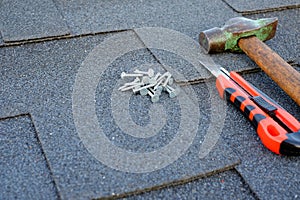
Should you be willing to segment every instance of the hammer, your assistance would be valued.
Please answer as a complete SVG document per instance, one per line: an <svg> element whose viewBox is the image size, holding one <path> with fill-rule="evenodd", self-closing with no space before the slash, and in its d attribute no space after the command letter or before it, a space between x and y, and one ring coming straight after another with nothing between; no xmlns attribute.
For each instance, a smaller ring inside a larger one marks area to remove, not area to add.
<svg viewBox="0 0 300 200"><path fill-rule="evenodd" d="M214 28L201 32L199 36L199 43L205 48L208 53L212 53L228 51L235 52L244 52L269 76L300 106L300 73L298 72L278 55L262 42L273 38L275 34L278 21L278 18L268 18L253 20L242 17L236 17L238 18L233 18L226 22L222 28Z"/></svg>

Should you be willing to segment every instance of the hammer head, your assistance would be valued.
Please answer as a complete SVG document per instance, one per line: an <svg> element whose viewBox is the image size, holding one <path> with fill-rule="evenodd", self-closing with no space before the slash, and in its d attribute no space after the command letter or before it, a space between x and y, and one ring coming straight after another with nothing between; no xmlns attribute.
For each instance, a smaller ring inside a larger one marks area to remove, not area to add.
<svg viewBox="0 0 300 200"><path fill-rule="evenodd" d="M199 36L199 41L201 45L205 48L208 53L221 52L227 51L236 52L241 52L241 50L238 46L238 39L248 37L255 36L261 40L264 41L268 40L274 37L276 30L278 19L276 18L265 18L256 20L252 20L247 18L241 17L236 17L238 18L233 18L226 22L224 26L220 28L217 27L201 32Z"/></svg>

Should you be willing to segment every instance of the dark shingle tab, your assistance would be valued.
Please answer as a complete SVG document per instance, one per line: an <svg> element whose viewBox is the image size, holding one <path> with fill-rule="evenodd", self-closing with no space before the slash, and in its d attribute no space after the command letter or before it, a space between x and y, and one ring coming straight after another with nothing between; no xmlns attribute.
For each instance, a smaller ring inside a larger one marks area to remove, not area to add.
<svg viewBox="0 0 300 200"><path fill-rule="evenodd" d="M183 185L176 186L172 187L168 187L160 190L148 192L140 195L137 195L126 198L127 200L152 199L163 199L168 200L181 199L185 200L194 199L204 199L208 200L223 199L235 199L254 200L255 198L251 192L248 186L244 183L242 179L235 170L230 170L225 172L221 173L208 177L190 182Z"/></svg>
<svg viewBox="0 0 300 200"><path fill-rule="evenodd" d="M295 8L300 6L300 1L298 0L284 0L286 1L278 0L271 0L273 1L265 0L256 0L252 1L236 0L223 0L235 10L238 12L248 14L258 12L268 11L272 11L290 8Z"/></svg>
<svg viewBox="0 0 300 200"><path fill-rule="evenodd" d="M75 34L79 34L95 32L101 32L136 28L143 27L165 27L180 31L196 39L199 31L216 25L217 22L238 15L223 2L219 0L204 1L192 0L172 0L174 1L164 0L158 1L130 0L118 1L120 0L98 1L86 1L76 0L72 1L56 0L58 6L61 10L71 30Z"/></svg>
<svg viewBox="0 0 300 200"><path fill-rule="evenodd" d="M0 199L58 199L56 187L55 186L48 167L39 142L32 122L29 116L23 116L5 119L0 121L0 156L1 160L0 165Z"/></svg>
<svg viewBox="0 0 300 200"><path fill-rule="evenodd" d="M69 34L69 30L60 13L57 9L55 5L52 1L42 0L25 1L9 0L1 1L1 5L0 16L1 20L0 24L3 40L6 42L10 42L26 40L56 36Z"/></svg>

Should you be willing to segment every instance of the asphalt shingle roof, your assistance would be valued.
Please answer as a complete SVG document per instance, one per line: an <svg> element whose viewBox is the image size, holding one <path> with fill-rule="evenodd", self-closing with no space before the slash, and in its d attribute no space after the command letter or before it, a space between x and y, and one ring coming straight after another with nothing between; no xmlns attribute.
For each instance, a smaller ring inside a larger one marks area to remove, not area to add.
<svg viewBox="0 0 300 200"><path fill-rule="evenodd" d="M240 13L246 14L253 13L270 11L274 11L279 10L291 8L299 8L299 0L288 0L284 1L276 0L271 1L265 0L261 0L247 1L247 2L239 0L238 1L234 0L225 0L226 3L236 11Z"/></svg>
<svg viewBox="0 0 300 200"><path fill-rule="evenodd" d="M6 100L2 106L6 108L1 115L7 118L7 114L19 109L19 105L32 116L44 150L51 165L52 172L58 186L61 190L60 193L63 198L110 196L112 193L119 194L163 184L202 175L208 172L217 171L230 167L238 163L238 159L228 147L220 145L213 149L210 155L200 162L198 160L199 147L210 121L207 111L210 107L209 100L202 95L208 92L205 86L198 87L196 92L197 96L202 96L202 102L207 101L209 102L199 104L201 112L190 112L189 118L194 119L198 126L197 135L187 153L169 167L143 175L119 172L102 164L86 151L73 123L72 104L72 92L75 79L80 66L88 52L105 38L100 35L96 37L73 38L65 42L64 40L25 45L17 48L2 48L2 53L6 58L1 65L2 76L1 81L5 89L1 97ZM110 139L115 138L114 144L135 152L152 151L168 144L176 135L179 129L181 110L178 100L169 99L166 94L160 101L160 106L166 107L167 115L167 124L156 136L146 140L129 137L120 130L115 123L111 123L112 111L119 108L124 112L121 102L114 103L112 92L116 85L122 71L131 71L133 67L148 63L158 64L148 50L140 50L128 54L118 59L108 67L101 78L96 93L96 111L101 129L105 132ZM131 99L129 111L134 121L144 127L150 121L148 111L153 106L149 99L134 95ZM190 109L198 109L182 91L181 97L186 97L179 101L185 100ZM132 31L119 33L123 38L128 37L139 41ZM129 93L117 93L118 97L124 102ZM111 109L112 104L117 104L117 108ZM87 121L82 123L89 123L90 119L86 117ZM16 64L19 68L13 68ZM158 115L153 116L159 119ZM128 123L129 118L124 122ZM110 177L119 177L114 179Z"/></svg>
<svg viewBox="0 0 300 200"><path fill-rule="evenodd" d="M1 2L1 10L0 14L1 20L0 24L2 36L5 42L9 42L18 41L42 38L69 34L68 26L63 19L62 15L57 9L53 1L40 0L22 1L13 1L5 0Z"/></svg>
<svg viewBox="0 0 300 200"><path fill-rule="evenodd" d="M266 1L205 1L201 0L183 1L114 1L70 1L54 0L50 1L2 1L0 12L0 29L2 36L0 44L0 157L1 199L85 199L109 197L125 197L129 199L200 199L287 199L300 198L299 187L299 158L276 155L266 149L261 143L254 129L239 111L219 97L210 74L197 63L198 56L211 60L230 71L242 71L243 77L269 95L299 120L300 116L300 107L288 96L244 54L224 53L204 56L197 45L199 32L214 27L221 27L228 19L244 14L253 19L264 17L278 17L279 23L276 36L266 43L299 71L300 54L299 35L299 0L271 3ZM120 79L121 71L131 72L137 68L146 70L149 66L162 73L167 70L172 72L176 81L194 80L195 85L182 85L180 96L171 100L165 93L155 105L147 97L118 92L117 88L125 81ZM157 46L150 43L147 34L152 33L144 27L168 28L150 41L157 41ZM118 150L104 149L103 133L113 146L134 153L118 156ZM173 145L175 140L180 144L170 152L160 150ZM129 161L138 154L144 156L145 162ZM166 50L173 48L166 44L179 43L175 52ZM132 171L143 168L152 170L140 174ZM178 33L186 36L191 43L182 43L182 38ZM113 167L100 158L113 159ZM89 107L88 100L93 101L94 107ZM153 160L147 157L153 151ZM157 162L152 167L151 162L157 158ZM94 115L90 114L89 109L95 110ZM116 52L124 52L119 55L110 54ZM136 134L149 135L142 138ZM99 145L91 147L88 142ZM163 34L169 32L170 38ZM105 69L102 63L108 63ZM121 171L122 167L130 171Z"/></svg>
<svg viewBox="0 0 300 200"><path fill-rule="evenodd" d="M1 181L0 194L0 199L18 199L22 198L33 199L53 199L57 198L57 188L56 188L50 171L37 135L29 115L24 115L13 118L9 118L1 120L0 125L1 134L0 135L0 141L1 161L0 165L1 171L0 177Z"/></svg>

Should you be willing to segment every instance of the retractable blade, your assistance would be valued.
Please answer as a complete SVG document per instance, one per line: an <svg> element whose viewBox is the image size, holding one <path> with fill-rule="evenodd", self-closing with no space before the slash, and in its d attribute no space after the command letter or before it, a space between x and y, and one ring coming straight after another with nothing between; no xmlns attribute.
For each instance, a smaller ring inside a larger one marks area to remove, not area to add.
<svg viewBox="0 0 300 200"><path fill-rule="evenodd" d="M245 80L239 75L236 72L232 71L230 73L218 65L211 63L206 63L202 61L198 61L216 77L216 87L220 96L235 105L253 125L263 144L270 150L277 154L294 155L300 155L300 122L277 103L261 91Z"/></svg>

